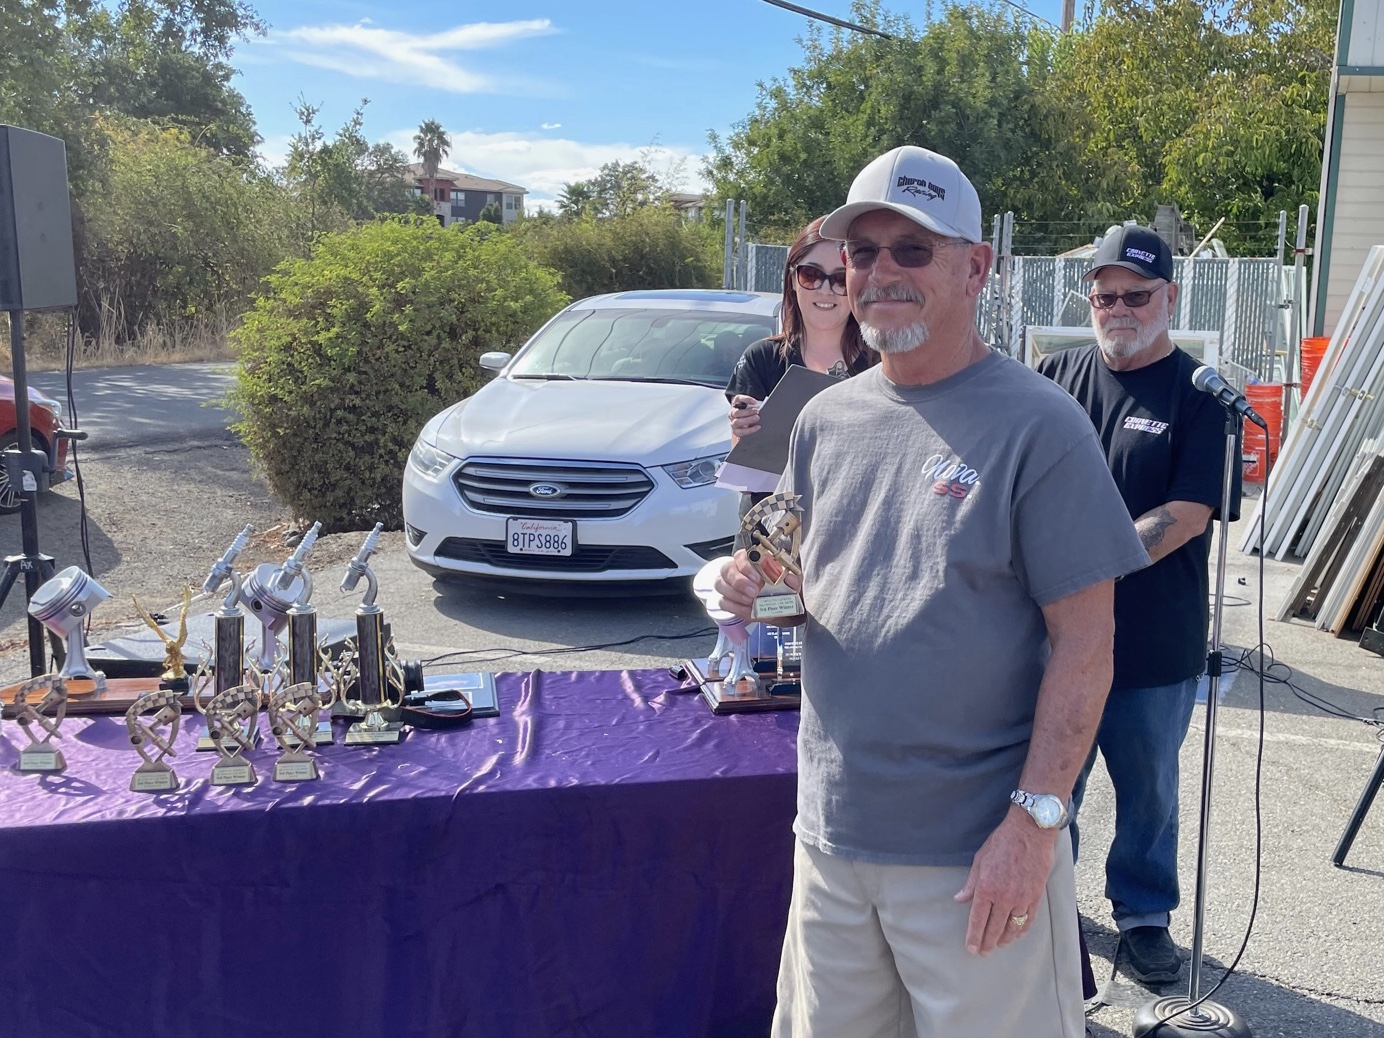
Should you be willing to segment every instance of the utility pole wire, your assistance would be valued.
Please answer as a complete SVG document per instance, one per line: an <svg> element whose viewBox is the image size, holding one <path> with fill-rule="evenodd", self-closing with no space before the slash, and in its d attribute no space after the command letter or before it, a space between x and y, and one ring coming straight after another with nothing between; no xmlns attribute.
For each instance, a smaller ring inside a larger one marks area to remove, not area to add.
<svg viewBox="0 0 1384 1038"><path fill-rule="evenodd" d="M897 37L881 31L849 22L782 0L762 0L766 3L804 16L809 18L819 20L843 28L897 42Z"/></svg>
<svg viewBox="0 0 1384 1038"><path fill-rule="evenodd" d="M854 23L849 22L782 0L762 0L764 2L809 18L826 22L835 26L895 41L899 38L890 34ZM1037 20L1056 28L1060 28L1057 24L1046 18L1031 11L1012 0L1001 1Z"/></svg>

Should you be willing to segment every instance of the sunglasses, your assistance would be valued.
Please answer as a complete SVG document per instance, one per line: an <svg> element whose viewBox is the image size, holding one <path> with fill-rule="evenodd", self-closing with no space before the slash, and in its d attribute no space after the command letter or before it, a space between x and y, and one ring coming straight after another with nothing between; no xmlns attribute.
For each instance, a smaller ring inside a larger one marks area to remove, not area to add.
<svg viewBox="0 0 1384 1038"><path fill-rule="evenodd" d="M1093 293L1088 297L1093 309L1106 310L1113 308L1117 302L1123 302L1128 309L1137 309L1145 306L1156 293L1166 287L1166 283L1151 290L1139 290L1129 291L1122 294L1112 293Z"/></svg>
<svg viewBox="0 0 1384 1038"><path fill-rule="evenodd" d="M846 295L846 277L844 272L837 272L829 273L814 265L805 263L795 266L794 271L797 283L805 290L814 291L820 288L824 283L828 284L832 293L838 295Z"/></svg>
<svg viewBox="0 0 1384 1038"><path fill-rule="evenodd" d="M845 241L843 245L843 259L854 270L867 270L873 267L881 251L889 251L895 264L904 268L920 268L928 266L933 260L936 249L951 246L968 246L972 243L961 241L946 241L934 243L900 242L892 246L882 246L863 241Z"/></svg>

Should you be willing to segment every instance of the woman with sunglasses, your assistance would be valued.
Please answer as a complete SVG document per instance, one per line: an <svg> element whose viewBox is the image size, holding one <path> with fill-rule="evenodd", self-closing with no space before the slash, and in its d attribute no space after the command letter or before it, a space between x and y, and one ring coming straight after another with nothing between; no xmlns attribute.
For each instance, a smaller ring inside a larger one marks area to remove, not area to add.
<svg viewBox="0 0 1384 1038"><path fill-rule="evenodd" d="M820 237L821 217L807 225L789 249L785 270L781 333L750 344L734 369L725 391L731 403L730 419L733 442L759 430L758 408L792 364L844 378L861 372L876 362L877 356L867 348L845 295L845 271L839 242Z"/></svg>

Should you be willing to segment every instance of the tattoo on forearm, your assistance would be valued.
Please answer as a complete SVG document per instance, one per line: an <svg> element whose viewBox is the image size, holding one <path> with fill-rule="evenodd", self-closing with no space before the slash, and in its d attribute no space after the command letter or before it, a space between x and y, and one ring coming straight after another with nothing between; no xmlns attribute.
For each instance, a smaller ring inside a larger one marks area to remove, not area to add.
<svg viewBox="0 0 1384 1038"><path fill-rule="evenodd" d="M1146 550L1151 551L1161 543L1168 528L1176 524L1177 520L1166 507L1161 507L1154 512L1141 517L1136 523L1136 530Z"/></svg>

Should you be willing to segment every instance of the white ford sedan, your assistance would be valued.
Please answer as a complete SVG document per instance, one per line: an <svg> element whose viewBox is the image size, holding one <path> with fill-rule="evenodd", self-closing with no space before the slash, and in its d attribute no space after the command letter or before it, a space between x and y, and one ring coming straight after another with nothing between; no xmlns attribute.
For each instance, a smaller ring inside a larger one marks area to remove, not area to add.
<svg viewBox="0 0 1384 1038"><path fill-rule="evenodd" d="M745 346L777 331L778 295L712 290L622 292L577 301L558 313L515 355L486 353L480 363L500 375L476 393L439 413L424 426L408 459L402 486L406 541L412 562L435 576L468 575L533 581L650 582L692 576L710 558L728 553L737 528L738 493L715 486L716 473L730 446L724 387Z"/></svg>

